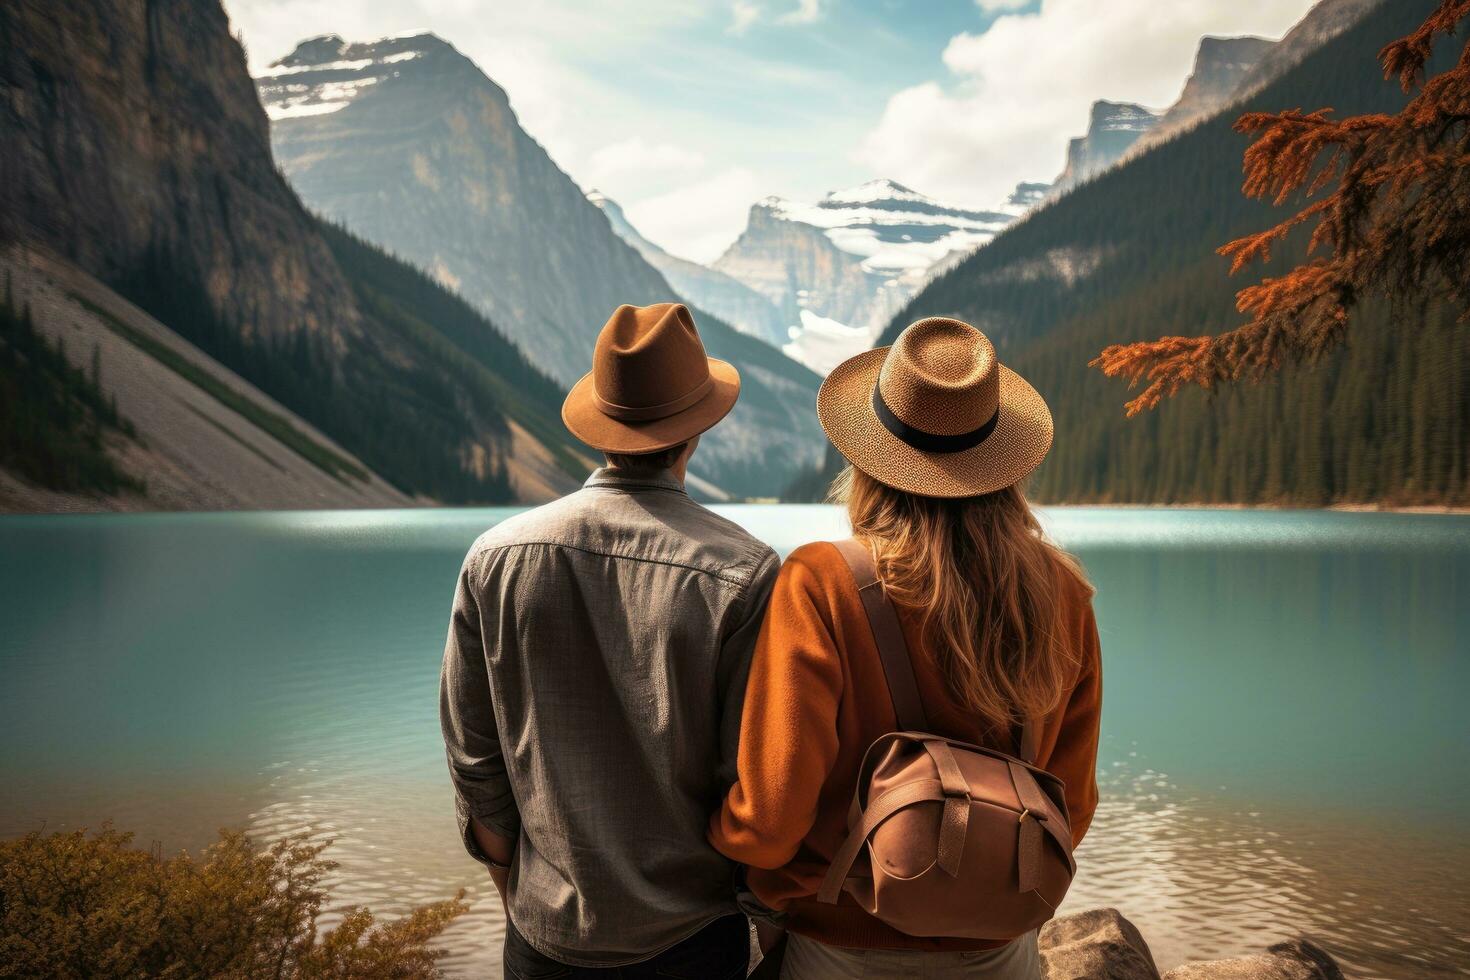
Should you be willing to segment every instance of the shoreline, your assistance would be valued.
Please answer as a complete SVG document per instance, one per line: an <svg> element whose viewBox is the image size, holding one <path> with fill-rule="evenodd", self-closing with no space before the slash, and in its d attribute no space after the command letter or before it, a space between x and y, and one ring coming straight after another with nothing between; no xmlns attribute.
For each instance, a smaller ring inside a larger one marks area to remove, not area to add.
<svg viewBox="0 0 1470 980"><path fill-rule="evenodd" d="M1044 509L1061 509L1196 510L1294 512L1388 513L1407 514L1470 515L1470 506L1436 505L1389 505L1366 503L1343 503L1320 506L1295 506L1290 504L1200 503L1055 503L1033 502L1034 506Z"/></svg>
<svg viewBox="0 0 1470 980"><path fill-rule="evenodd" d="M369 504L358 506L315 506L304 500L297 506L274 508L143 508L137 498L100 498L85 494L49 491L30 486L0 469L0 516L72 516L122 514L140 515L201 513L216 514L243 514L267 512L349 511L413 511L480 510L490 508L529 509L547 501L500 504L454 505L423 503L386 507ZM1296 506L1289 504L1199 502L1195 503L1154 503L1108 502L1068 503L1032 501L1040 510L1122 510L1310 512L1369 513L1463 516L1470 515L1470 506L1440 505L1390 505L1374 503L1339 503L1322 506ZM784 501L774 498L749 498L741 500L711 501L708 506L837 506L818 502Z"/></svg>

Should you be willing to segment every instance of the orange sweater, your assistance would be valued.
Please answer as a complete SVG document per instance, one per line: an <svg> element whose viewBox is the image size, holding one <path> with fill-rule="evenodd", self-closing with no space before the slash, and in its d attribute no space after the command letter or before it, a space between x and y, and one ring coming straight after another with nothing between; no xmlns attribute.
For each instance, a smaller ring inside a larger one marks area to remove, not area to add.
<svg viewBox="0 0 1470 980"><path fill-rule="evenodd" d="M873 740L897 727L877 649L853 578L836 547L825 542L806 545L789 556L775 584L754 656L742 720L737 782L711 821L709 839L724 855L749 866L748 885L761 902L786 912L789 930L832 945L854 948L977 950L1004 944L980 940L919 938L900 933L865 912L844 893L838 906L819 904L814 897L835 853L847 836L846 820L863 754ZM1064 574L1065 621L1079 668L1070 692L1050 716L1042 720L1037 764L1064 780L1074 841L1081 842L1097 802L1095 770L1101 703L1100 648L1088 589ZM920 633L917 613L900 607L899 615L933 733L1014 752L1007 735L999 737L955 704Z"/></svg>

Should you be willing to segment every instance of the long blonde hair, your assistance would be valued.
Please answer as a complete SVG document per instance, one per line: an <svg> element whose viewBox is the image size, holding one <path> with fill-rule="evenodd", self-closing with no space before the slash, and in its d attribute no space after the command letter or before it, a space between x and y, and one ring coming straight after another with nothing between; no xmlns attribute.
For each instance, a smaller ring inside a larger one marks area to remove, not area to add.
<svg viewBox="0 0 1470 980"><path fill-rule="evenodd" d="M921 610L925 639L956 702L998 728L1016 725L1026 717L1040 717L1057 707L1076 662L1064 632L1062 592L1072 580L1091 592L1076 559L1047 541L1019 485L981 496L961 499L928 498L894 490L849 465L832 485L830 500L846 505L854 534L873 546L883 587L896 603Z"/></svg>

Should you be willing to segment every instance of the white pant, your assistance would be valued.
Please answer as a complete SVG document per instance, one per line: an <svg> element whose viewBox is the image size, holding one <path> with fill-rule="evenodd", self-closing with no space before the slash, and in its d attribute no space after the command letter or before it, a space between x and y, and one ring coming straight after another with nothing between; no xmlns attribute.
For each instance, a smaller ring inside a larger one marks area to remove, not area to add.
<svg viewBox="0 0 1470 980"><path fill-rule="evenodd" d="M937 980L1041 980L1037 932L1033 931L998 949L975 952L938 952L911 950L852 949L832 946L795 934L789 935L781 972L782 980Z"/></svg>

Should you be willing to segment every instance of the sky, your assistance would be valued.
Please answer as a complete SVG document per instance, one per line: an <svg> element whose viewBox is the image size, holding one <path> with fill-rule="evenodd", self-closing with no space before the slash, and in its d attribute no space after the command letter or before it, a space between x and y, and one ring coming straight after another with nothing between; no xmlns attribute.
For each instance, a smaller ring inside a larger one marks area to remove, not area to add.
<svg viewBox="0 0 1470 980"><path fill-rule="evenodd" d="M1084 133L1092 101L1105 98L1163 108L1177 98L1203 35L1279 37L1306 12L1311 0L731 0L223 0L256 75L306 37L334 32L354 41L429 29L455 46L505 89L522 124L585 191L596 188L619 202L638 230L673 253L706 263L718 257L743 229L750 205L771 194L806 201L873 178L887 177L949 203L977 207L997 205L1020 180L1052 180L1061 169L1068 138Z"/></svg>

